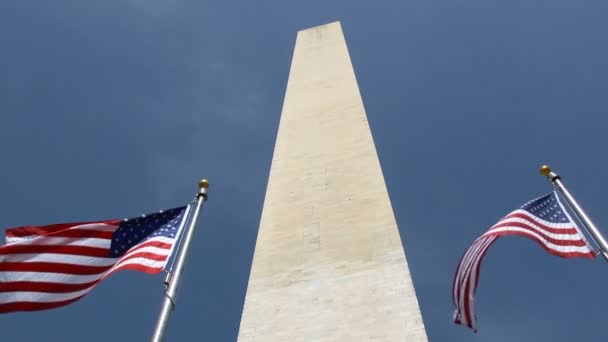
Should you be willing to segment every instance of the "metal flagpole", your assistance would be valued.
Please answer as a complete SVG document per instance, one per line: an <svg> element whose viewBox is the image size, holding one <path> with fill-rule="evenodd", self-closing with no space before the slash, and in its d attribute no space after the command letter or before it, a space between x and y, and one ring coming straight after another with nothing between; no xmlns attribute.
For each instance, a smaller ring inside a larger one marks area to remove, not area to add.
<svg viewBox="0 0 608 342"><path fill-rule="evenodd" d="M190 223L186 231L181 248L177 252L174 271L168 274L165 284L166 285L165 296L151 342L162 342L165 334L167 324L171 313L174 309L177 290L184 268L186 258L193 236L199 214L203 204L207 199L207 189L209 184L207 180L201 180L199 183L199 190L196 196L196 201L194 211L191 217Z"/></svg>
<svg viewBox="0 0 608 342"><path fill-rule="evenodd" d="M602 255L607 262L608 260L608 244L601 233L589 218L574 198L567 189L563 183L560 176L551 170L549 166L543 165L540 170L540 173L548 179L565 199L570 207L585 227L588 233L591 235L595 242L600 248L602 252Z"/></svg>

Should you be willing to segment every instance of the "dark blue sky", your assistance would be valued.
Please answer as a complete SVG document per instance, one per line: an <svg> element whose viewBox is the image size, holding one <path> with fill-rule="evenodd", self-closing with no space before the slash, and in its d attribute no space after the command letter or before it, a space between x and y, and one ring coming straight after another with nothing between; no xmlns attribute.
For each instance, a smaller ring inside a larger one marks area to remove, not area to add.
<svg viewBox="0 0 608 342"><path fill-rule="evenodd" d="M502 238L491 248L483 264L476 304L480 331L476 335L452 323L451 281L456 264L469 243L500 217L552 188L536 171L542 163L549 163L558 171L597 225L608 234L604 174L608 101L608 3L604 1L449 1L240 1L119 0L95 1L5 1L0 4L0 197L1 227L132 216L183 204L193 197L199 177L211 180L210 199L203 211L167 341L235 341L241 312L296 31L337 20L341 20L400 229L430 341L548 341L595 340L604 328L608 266L601 260L564 260L549 255L532 242L518 237ZM79 302L57 310L0 315L2 341L144 341L149 339L161 303L162 277L123 271L111 277Z"/></svg>

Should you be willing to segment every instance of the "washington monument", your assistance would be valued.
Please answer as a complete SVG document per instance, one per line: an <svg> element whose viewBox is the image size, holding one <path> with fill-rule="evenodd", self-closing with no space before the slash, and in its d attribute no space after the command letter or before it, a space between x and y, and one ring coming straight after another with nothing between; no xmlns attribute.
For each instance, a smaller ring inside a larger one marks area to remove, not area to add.
<svg viewBox="0 0 608 342"><path fill-rule="evenodd" d="M340 23L336 22L298 32L278 131L238 337L238 342L320 342L339 341L426 342L427 338L398 229Z"/></svg>

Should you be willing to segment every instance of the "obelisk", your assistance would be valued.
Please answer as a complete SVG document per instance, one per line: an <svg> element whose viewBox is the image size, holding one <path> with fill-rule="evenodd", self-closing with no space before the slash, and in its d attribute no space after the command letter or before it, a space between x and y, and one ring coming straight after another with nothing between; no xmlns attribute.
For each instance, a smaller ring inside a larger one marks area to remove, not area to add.
<svg viewBox="0 0 608 342"><path fill-rule="evenodd" d="M238 337L239 342L296 342L354 341L423 342L427 339L420 311L374 143L340 24L335 22L298 32L267 188Z"/></svg>

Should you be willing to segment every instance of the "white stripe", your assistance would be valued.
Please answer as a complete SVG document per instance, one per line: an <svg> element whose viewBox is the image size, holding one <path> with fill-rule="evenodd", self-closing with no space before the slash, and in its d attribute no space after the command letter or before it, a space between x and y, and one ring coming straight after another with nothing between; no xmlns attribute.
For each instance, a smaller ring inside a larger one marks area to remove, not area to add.
<svg viewBox="0 0 608 342"><path fill-rule="evenodd" d="M472 244L466 253L462 264L458 270L458 278L457 285L454 289L456 296L457 305L459 309L461 320L465 325L467 321L463 315L463 311L462 309L464 305L463 293L465 292L465 284L467 280L468 271L470 266L474 259L489 241L487 238L480 237Z"/></svg>
<svg viewBox="0 0 608 342"><path fill-rule="evenodd" d="M44 262L85 266L112 266L117 260L117 258L110 258L74 255L68 254L46 253L34 253L30 254L20 254L0 255L0 263L9 262L29 263L40 262Z"/></svg>
<svg viewBox="0 0 608 342"><path fill-rule="evenodd" d="M21 291L0 293L0 304L14 302L41 302L45 303L52 302L57 302L69 300L83 295L90 291L95 285L94 285L83 290L65 293L53 293L41 292ZM146 266L151 268L162 269L164 266L165 262L154 261L144 258L133 258L117 265L111 269L103 273L104 277L115 269L119 267L137 264ZM36 280L40 282L46 282L46 279L40 277ZM102 275L96 275L97 279L103 278ZM95 279L91 279L88 281L94 281ZM70 276L71 278L76 276ZM70 281L69 283L74 283Z"/></svg>
<svg viewBox="0 0 608 342"><path fill-rule="evenodd" d="M96 280L117 268L115 265L113 268L100 274L92 275L76 275L60 273L42 272L32 272L10 271L0 272L0 282L15 282L22 281L45 282L55 283L76 284L88 283ZM118 266L141 263L145 260L145 265L149 267L158 268L164 266L164 261L153 261L143 258L134 258L120 263Z"/></svg>
<svg viewBox="0 0 608 342"><path fill-rule="evenodd" d="M89 287L89 288L75 292L63 293L30 292L22 291L18 292L14 292L0 293L0 304L14 302L41 302L45 303L52 302L58 302L72 299L83 295L90 291L93 287Z"/></svg>
<svg viewBox="0 0 608 342"><path fill-rule="evenodd" d="M588 253L592 250L587 246L561 246L551 243L537 233L529 230L517 227L503 227L499 228L495 228L488 232L483 235L485 236L489 233L495 234L497 233L514 232L518 233L529 234L540 240L540 242L548 248L558 252L567 253L575 252L584 253Z"/></svg>
<svg viewBox="0 0 608 342"><path fill-rule="evenodd" d="M472 267L478 262L478 258L482 255L484 250L496 239L492 239L492 237L487 237L481 242L476 251L472 256L467 266L461 271L463 276L461 280L459 298L459 307L461 322L466 325L472 325L472 322L468 321L466 313L468 309L465 305L465 298L469 297L469 292L473 292L475 288L470 288L468 293L466 290L466 284L470 279ZM473 313L469 311L469 312L473 319Z"/></svg>
<svg viewBox="0 0 608 342"><path fill-rule="evenodd" d="M114 264L111 268L101 274L93 275L75 275L46 272L0 272L0 278L1 282L20 281L27 281L72 284L80 284L103 279L118 269L135 265L139 265L158 270L162 270L165 266L172 250L153 246L148 246L138 249L141 243L132 248L120 258L104 258L52 253L34 254L13 254L0 257L0 261L22 262L26 260L30 262L56 262L89 266L108 266ZM95 285L83 290L67 293L54 293L23 291L0 293L0 304L15 302L37 302L41 303L60 302L77 298L91 291ZM165 258L161 261L152 260L144 257L137 257L126 260L125 259L136 254L145 252L152 253ZM144 242L161 242L174 245L175 238L155 237ZM49 240L48 236L24 240L20 242L28 244L35 240ZM85 229L92 229L89 224ZM88 237L86 240L95 240ZM84 226L78 226L80 230Z"/></svg>
<svg viewBox="0 0 608 342"><path fill-rule="evenodd" d="M463 276L460 286L459 300L460 318L462 324L469 326L472 324L467 317L467 313L470 313L469 309L466 305L466 300L471 292L471 287L467 292L467 284L470 282L472 270L473 270L479 257L487 247L492 242L492 238L487 238L480 243L480 247L473 257L471 259L469 264L466 269L462 270Z"/></svg>
<svg viewBox="0 0 608 342"><path fill-rule="evenodd" d="M96 222L98 223L93 223L85 224L74 226L70 229L88 230L105 231L112 231L112 232L118 228L119 228L119 224L115 224L103 223Z"/></svg>
<svg viewBox="0 0 608 342"><path fill-rule="evenodd" d="M521 209L518 209L507 215L508 216L515 214L522 214L534 221L540 224L556 229L569 229L573 228L574 223L572 221L570 222L562 222L556 223L544 220L538 217L533 215L529 212L525 210Z"/></svg>
<svg viewBox="0 0 608 342"><path fill-rule="evenodd" d="M0 272L0 282L16 282L20 281L39 282L74 284L78 284L87 283L99 279L103 273L94 275L76 275L60 273L40 272L4 271L6 272Z"/></svg>
<svg viewBox="0 0 608 342"><path fill-rule="evenodd" d="M457 274L458 276L458 282L464 282L463 277L465 273L463 270L466 270L474 257L479 251L483 246L486 240L484 236L479 237L481 238L476 239L472 245L468 248L462 260L461 265Z"/></svg>
<svg viewBox="0 0 608 342"><path fill-rule="evenodd" d="M533 222L524 219L518 218L512 218L501 221L491 228L488 232L491 232L496 226L501 225L513 223L513 222L525 224L535 231L543 234L550 238L567 241L581 240L581 236L580 236L575 229L575 233L568 233L564 232L560 233L552 233L537 225ZM569 225L567 229L574 229L573 225Z"/></svg>
<svg viewBox="0 0 608 342"><path fill-rule="evenodd" d="M468 300L469 306L465 307L465 311L469 313L470 319L469 326L474 330L476 330L476 321L474 309L474 294L476 289L477 283L477 271L483 257L485 253L492 243L497 237L491 237L488 241L483 247L478 254L471 265L470 273L468 279L469 286L469 290L466 294ZM466 313L465 315L465 321L466 319Z"/></svg>
<svg viewBox="0 0 608 342"><path fill-rule="evenodd" d="M125 266L135 264L141 265L152 268L164 268L167 260L166 258L164 261L157 261L146 258L140 257L136 257L138 258L135 258L119 262L108 271L107 272L107 273L112 272L116 269Z"/></svg>
<svg viewBox="0 0 608 342"><path fill-rule="evenodd" d="M457 270L455 276L453 287L453 299L458 306L458 298L459 300L458 290L459 286L458 285L462 283L463 274L463 270L466 269L466 264L467 266L469 260L474 253L473 250L478 249L481 244L481 239L476 239L466 250L457 267Z"/></svg>
<svg viewBox="0 0 608 342"><path fill-rule="evenodd" d="M63 230L57 232L49 233L46 235L32 235L17 237L11 237L5 236L6 245L10 244L19 243L27 243L34 244L38 243L37 241L55 238L63 232L76 229L81 230L109 231L112 232L118 228L118 225L112 225L104 223L96 223L94 224L88 224L84 225L76 226Z"/></svg>
<svg viewBox="0 0 608 342"><path fill-rule="evenodd" d="M118 260L118 262L132 255L144 252L152 253L159 256L168 256L170 251L169 249L161 248L152 246L148 246L146 247L145 247L130 251L122 256Z"/></svg>
<svg viewBox="0 0 608 342"><path fill-rule="evenodd" d="M96 247L103 248L109 248L111 243L111 239L95 238L78 238L56 237L44 237L46 238L32 239L22 240L22 244L21 242L20 245L58 245L65 246L63 245L78 246Z"/></svg>
<svg viewBox="0 0 608 342"><path fill-rule="evenodd" d="M85 266L110 266L117 262L120 258L103 257L83 256L71 254L45 253L29 253L27 254L18 254L0 255L0 262L22 262L26 263L35 262L43 262L67 264ZM169 253L169 249L162 248L151 246L147 246L128 253L122 256L121 258L125 258L131 255L142 252L147 252L162 256L167 256Z"/></svg>

